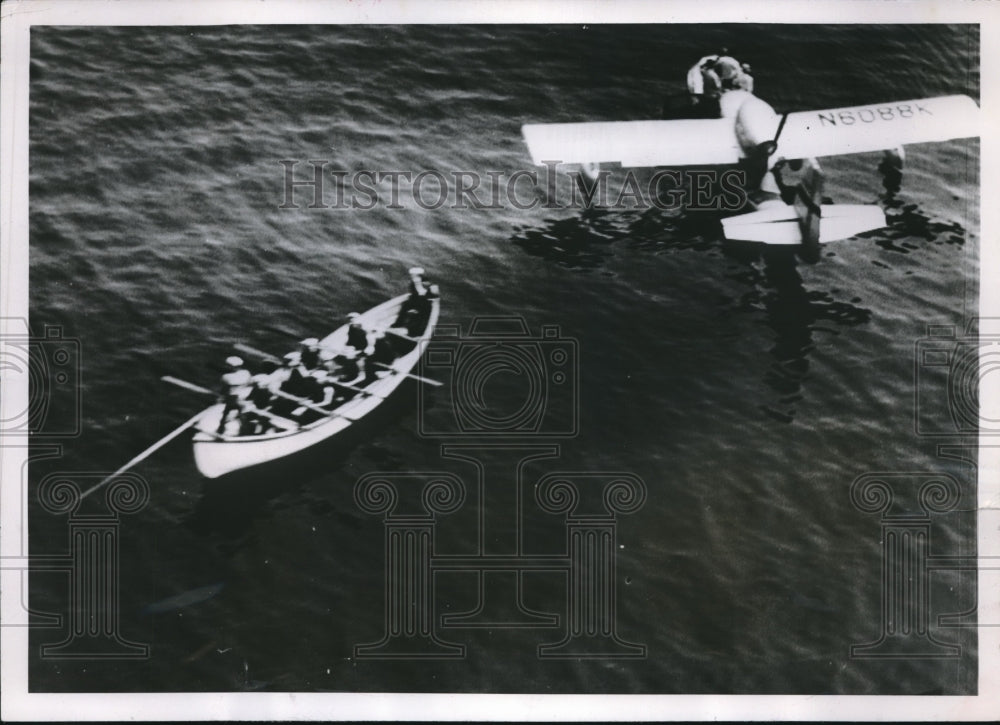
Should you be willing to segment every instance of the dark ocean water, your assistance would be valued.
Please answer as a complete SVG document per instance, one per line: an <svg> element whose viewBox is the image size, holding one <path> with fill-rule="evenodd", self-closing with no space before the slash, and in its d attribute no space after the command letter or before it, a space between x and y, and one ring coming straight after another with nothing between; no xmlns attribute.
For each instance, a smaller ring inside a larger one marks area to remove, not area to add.
<svg viewBox="0 0 1000 725"><path fill-rule="evenodd" d="M579 376L578 435L520 444L558 444L558 456L525 464L524 551L559 554L565 545L564 521L535 508L530 485L548 471L617 471L637 474L648 488L645 506L617 522L617 630L620 639L646 646L641 659L538 659L536 646L562 639L566 623L554 628L438 628L440 638L467 646L464 661L358 660L353 648L383 635L383 524L353 501L354 482L372 471L451 471L474 482L471 463L442 457L441 438L419 435L418 417L442 411L441 399L406 386L395 404L353 440L276 471L213 483L199 476L184 436L136 468L152 489L147 507L121 520L121 634L151 647L148 660L58 660L39 657L37 646L64 638L60 630L35 629L29 682L36 691L423 691L514 692L960 694L976 691L975 630L932 628L937 639L962 645L958 659L851 659L850 647L878 637L881 564L878 516L855 509L848 494L853 480L870 471L944 472L961 482L958 509L933 518L933 550L954 556L975 553L975 468L937 453L938 438L919 435L914 426L915 385L942 385L915 374L915 350L931 323L964 326L978 309L978 141L909 147L902 191L887 204L888 228L825 247L819 263L806 264L793 254L724 242L717 217L651 209L584 213L575 209L389 208L384 184L374 209L309 209L309 190L297 189L298 209L284 208L284 160L299 160L295 178L309 178L308 159L328 161L327 170L514 172L532 167L519 130L522 123L656 118L694 60L723 46L753 66L758 94L780 110L806 110L961 93L979 97L978 32L974 27L631 26L611 27L229 27L207 28L34 28L31 49L30 313L33 330L56 324L81 343L82 435L65 441L61 455L31 465L31 492L48 472L109 472L198 411L204 400L158 381L166 373L212 386L237 341L277 353L404 289L407 267L419 262L442 288L442 322L468 330L477 316L521 315L535 337L546 324L576 343ZM827 195L839 203L879 202L878 154L826 159ZM474 495L464 508L439 520L435 553L474 554L479 533ZM477 448L500 506L511 503L523 450ZM973 608L974 578L941 571L933 578L933 615ZM542 612L562 612L566 583L560 572L525 574L524 605ZM440 573L436 614L475 608L478 581L469 573ZM31 553L65 552L68 524L31 503ZM68 607L65 575L41 572L32 577L32 608L58 613ZM523 380L512 374L491 381L494 401L523 395ZM946 396L929 391L942 409L921 411L947 431Z"/></svg>

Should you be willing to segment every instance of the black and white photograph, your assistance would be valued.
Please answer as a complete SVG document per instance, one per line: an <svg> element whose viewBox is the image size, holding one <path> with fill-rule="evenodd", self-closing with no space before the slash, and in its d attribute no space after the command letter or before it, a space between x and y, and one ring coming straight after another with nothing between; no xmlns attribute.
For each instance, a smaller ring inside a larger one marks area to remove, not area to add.
<svg viewBox="0 0 1000 725"><path fill-rule="evenodd" d="M1000 519L997 515L1000 418L995 240L997 12L979 3L676 3L89 2L7 2L2 5L0 411L3 717L8 720L349 720L992 719L1000 714Z"/></svg>

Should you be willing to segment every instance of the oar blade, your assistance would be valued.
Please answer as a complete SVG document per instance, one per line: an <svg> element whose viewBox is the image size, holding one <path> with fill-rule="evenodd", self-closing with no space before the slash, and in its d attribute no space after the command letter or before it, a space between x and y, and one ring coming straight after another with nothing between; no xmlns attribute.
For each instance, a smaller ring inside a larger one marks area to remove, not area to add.
<svg viewBox="0 0 1000 725"><path fill-rule="evenodd" d="M215 392L204 387L172 376L162 376L161 381L198 393L210 395L215 395Z"/></svg>

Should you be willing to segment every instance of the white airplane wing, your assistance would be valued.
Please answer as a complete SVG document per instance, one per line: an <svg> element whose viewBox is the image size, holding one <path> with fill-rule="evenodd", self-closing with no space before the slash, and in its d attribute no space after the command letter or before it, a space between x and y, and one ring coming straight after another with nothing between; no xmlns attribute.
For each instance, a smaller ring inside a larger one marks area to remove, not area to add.
<svg viewBox="0 0 1000 725"><path fill-rule="evenodd" d="M709 165L736 164L742 155L735 133L732 119L683 119L671 120L545 124L529 124L522 126L522 132L534 163L539 166L546 162L573 163L618 163L626 167Z"/></svg>
<svg viewBox="0 0 1000 725"><path fill-rule="evenodd" d="M909 144L942 141L979 136L979 107L972 98L962 95L949 96L825 110L788 113L778 136L778 156L790 159L829 156L886 150Z"/></svg>
<svg viewBox="0 0 1000 725"><path fill-rule="evenodd" d="M738 140L742 136L764 141L778 138L778 156L790 159L830 156L892 149L903 145L979 136L979 107L972 98L962 95L949 96L815 111L797 112L767 118L762 128L758 117L753 129L740 129L741 118L663 120L523 125L522 131L533 161L537 166L547 162L583 164L616 162L627 167L715 165L735 164L746 155Z"/></svg>

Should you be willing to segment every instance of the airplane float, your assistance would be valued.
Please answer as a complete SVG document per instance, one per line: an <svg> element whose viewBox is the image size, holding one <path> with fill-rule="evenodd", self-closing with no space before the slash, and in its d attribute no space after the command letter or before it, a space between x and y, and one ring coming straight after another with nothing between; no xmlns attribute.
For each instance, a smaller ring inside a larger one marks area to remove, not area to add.
<svg viewBox="0 0 1000 725"><path fill-rule="evenodd" d="M878 205L822 204L823 172L815 157L883 151L897 168L902 168L903 144L935 142L979 136L979 107L971 97L959 95L823 110L777 114L770 105L746 90L728 90L719 97L719 118L540 124L525 124L521 129L534 164L553 163L579 164L591 179L601 163L615 163L625 167L671 167L748 164L760 168L760 190L774 193L752 211L722 220L726 239L810 247L842 239L886 226L884 211ZM787 163L806 166L798 185L792 189L793 203L778 199L782 186L779 171Z"/></svg>

